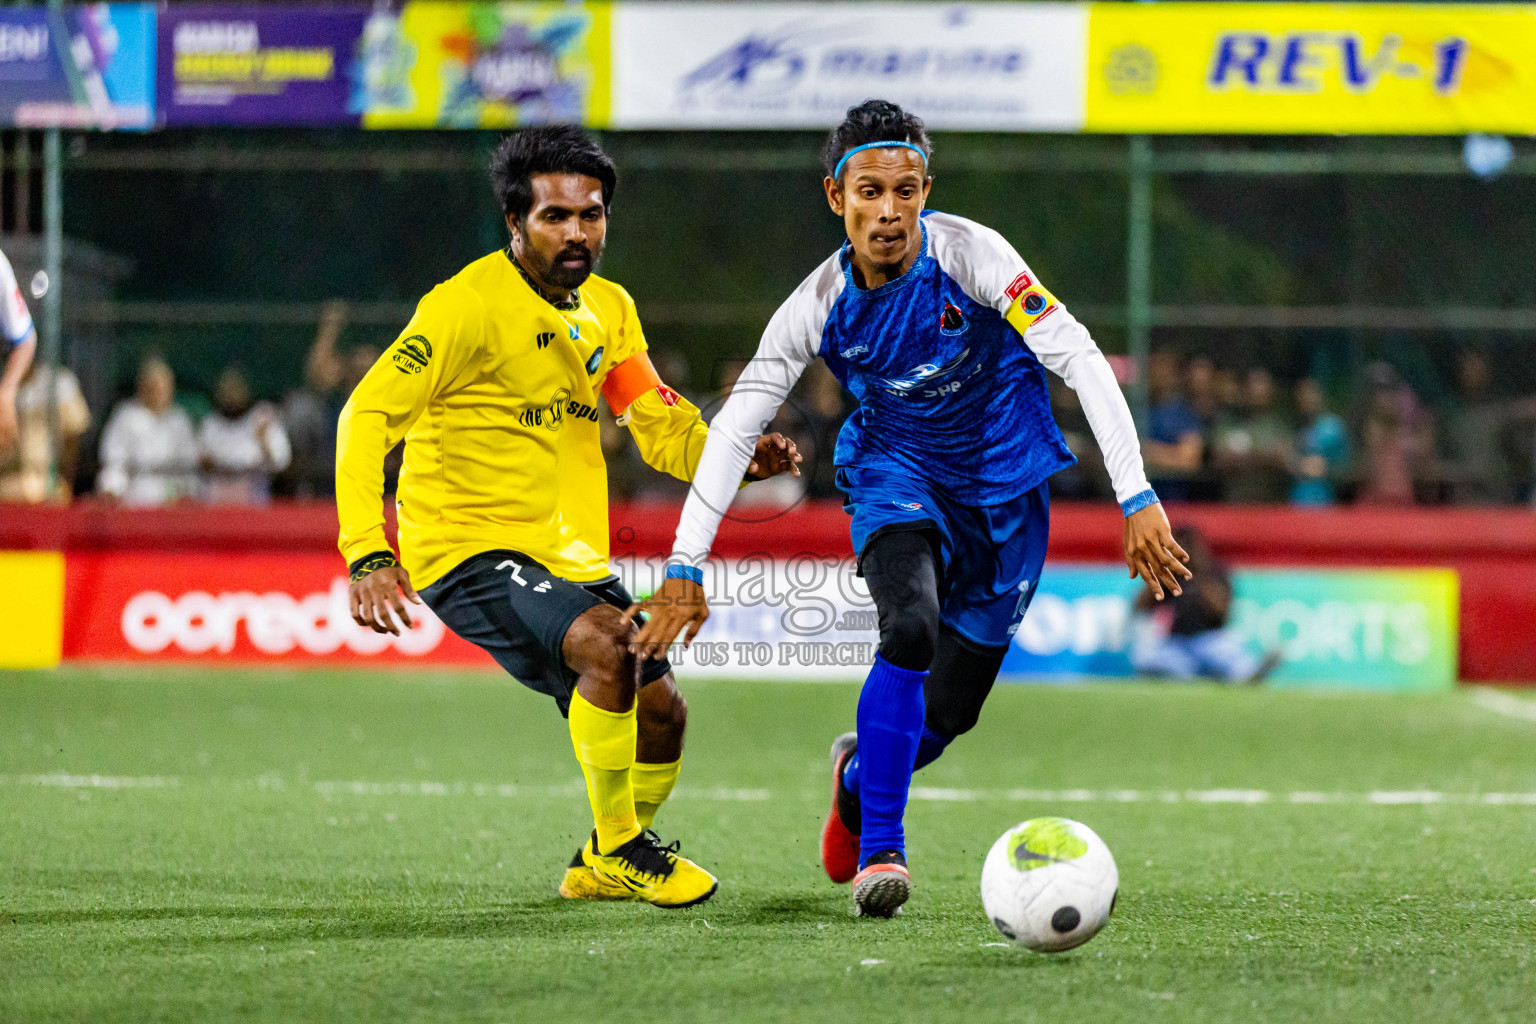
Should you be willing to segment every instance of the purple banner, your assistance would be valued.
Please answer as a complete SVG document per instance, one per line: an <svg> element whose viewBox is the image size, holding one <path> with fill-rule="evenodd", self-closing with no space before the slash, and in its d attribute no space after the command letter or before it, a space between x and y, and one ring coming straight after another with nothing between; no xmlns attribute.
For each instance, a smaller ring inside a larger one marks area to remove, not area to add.
<svg viewBox="0 0 1536 1024"><path fill-rule="evenodd" d="M355 101L358 51L371 8L361 5L307 6L263 6L228 4L171 4L161 8L159 26L158 103L161 120L166 126L261 125L359 126L361 105Z"/></svg>

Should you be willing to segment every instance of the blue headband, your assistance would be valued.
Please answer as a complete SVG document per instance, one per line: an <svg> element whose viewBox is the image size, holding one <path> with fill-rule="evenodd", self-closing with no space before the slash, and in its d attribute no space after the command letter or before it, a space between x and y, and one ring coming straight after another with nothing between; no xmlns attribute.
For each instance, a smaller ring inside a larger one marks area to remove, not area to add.
<svg viewBox="0 0 1536 1024"><path fill-rule="evenodd" d="M912 143L904 141L887 140L868 143L849 149L841 158L836 165L832 176L834 180L838 179L844 166L853 155L866 150L884 148L907 148L918 154L926 167L928 158L921 148Z"/></svg>

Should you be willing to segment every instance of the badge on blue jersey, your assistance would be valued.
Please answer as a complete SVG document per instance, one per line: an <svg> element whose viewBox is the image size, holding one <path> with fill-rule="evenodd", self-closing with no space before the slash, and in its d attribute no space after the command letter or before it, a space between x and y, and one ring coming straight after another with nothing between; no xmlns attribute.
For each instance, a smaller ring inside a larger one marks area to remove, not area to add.
<svg viewBox="0 0 1536 1024"><path fill-rule="evenodd" d="M964 333L968 325L961 310L952 303L946 302L940 317L940 332L945 335L955 336Z"/></svg>
<svg viewBox="0 0 1536 1024"><path fill-rule="evenodd" d="M893 500L892 504L896 507L902 510L911 512L920 511L923 507L921 503L913 502L906 502Z"/></svg>

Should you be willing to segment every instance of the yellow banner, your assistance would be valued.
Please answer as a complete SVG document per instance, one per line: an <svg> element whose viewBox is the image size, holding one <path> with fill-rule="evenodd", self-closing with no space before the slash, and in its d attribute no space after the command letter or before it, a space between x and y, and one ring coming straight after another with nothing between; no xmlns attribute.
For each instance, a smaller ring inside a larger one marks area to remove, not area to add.
<svg viewBox="0 0 1536 1024"><path fill-rule="evenodd" d="M0 552L0 579L6 582L0 590L0 669L45 668L56 667L61 659L65 579L64 556L57 552Z"/></svg>
<svg viewBox="0 0 1536 1024"><path fill-rule="evenodd" d="M609 121L610 12L608 3L457 3L434 0L407 0L399 16L389 60L379 62L378 82L369 82L370 103L362 121L366 128L506 128L531 123L566 121L602 127Z"/></svg>
<svg viewBox="0 0 1536 1024"><path fill-rule="evenodd" d="M1101 3L1090 6L1086 129L1100 132L1457 134L1472 131L1536 134L1536 6L1197 3L1139 4Z"/></svg>

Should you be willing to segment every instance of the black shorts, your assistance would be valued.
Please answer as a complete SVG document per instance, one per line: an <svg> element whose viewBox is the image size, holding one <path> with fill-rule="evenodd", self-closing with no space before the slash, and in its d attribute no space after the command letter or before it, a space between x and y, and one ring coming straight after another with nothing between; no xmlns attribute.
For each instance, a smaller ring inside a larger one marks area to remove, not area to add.
<svg viewBox="0 0 1536 1024"><path fill-rule="evenodd" d="M564 663L563 640L571 624L585 611L605 603L623 609L635 602L617 577L589 583L573 583L550 573L545 567L528 556L512 550L496 550L474 555L419 593L426 603L454 633L487 651L509 674L530 688L553 697L562 714L566 715L578 676ZM642 662L641 686L672 671L668 660Z"/></svg>

